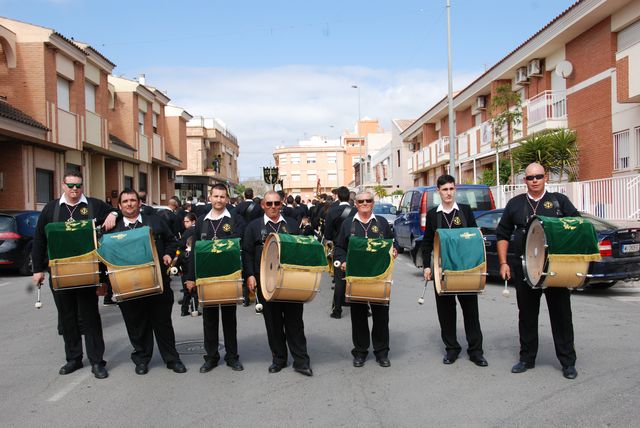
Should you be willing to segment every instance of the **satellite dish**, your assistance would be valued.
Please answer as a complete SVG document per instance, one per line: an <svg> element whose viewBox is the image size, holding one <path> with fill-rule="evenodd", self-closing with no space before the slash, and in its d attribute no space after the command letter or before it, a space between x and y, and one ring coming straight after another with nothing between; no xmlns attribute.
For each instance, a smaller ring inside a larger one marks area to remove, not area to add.
<svg viewBox="0 0 640 428"><path fill-rule="evenodd" d="M571 75L573 71L573 67L572 63L566 60L562 60L556 65L555 69L555 73L559 76L566 79L567 78Z"/></svg>

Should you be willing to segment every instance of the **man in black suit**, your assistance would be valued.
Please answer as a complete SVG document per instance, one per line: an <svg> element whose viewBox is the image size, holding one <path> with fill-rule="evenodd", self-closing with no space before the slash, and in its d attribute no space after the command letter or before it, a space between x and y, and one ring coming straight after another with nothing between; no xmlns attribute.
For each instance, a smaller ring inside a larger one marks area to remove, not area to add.
<svg viewBox="0 0 640 428"><path fill-rule="evenodd" d="M370 343L373 342L373 350L377 363L382 367L390 367L390 361L388 357L389 349L389 305L370 304L373 321L370 335L368 316L369 304L351 301L350 306L350 311L352 327L352 338L354 346L352 351L354 367L362 367L365 363ZM374 199L372 193L367 191L356 195L356 203L357 213L343 221L338 237L334 240L334 260L341 262L341 270L346 272L346 259L350 237L355 236L367 238L377 238L394 239L388 221L382 217L378 217L373 214ZM397 257L397 249L394 242L393 257Z"/></svg>
<svg viewBox="0 0 640 428"><path fill-rule="evenodd" d="M429 281L432 277L432 270L430 262L433 248L435 233L438 228L478 227L469 205L455 203L455 179L449 175L442 175L437 180L437 191L440 196L441 204L427 211L427 222L423 240L423 259L427 265L424 269L424 280ZM485 367L489 365L483 355L482 343L483 339L479 320L478 301L476 294L459 294L457 297L463 311L465 332L468 344L468 353L470 360L480 367ZM451 364L456 361L462 349L457 340L456 329L456 295L438 295L436 290L435 295L438 317L441 329L441 336L445 346L446 353L443 359L443 364Z"/></svg>
<svg viewBox="0 0 640 428"><path fill-rule="evenodd" d="M280 213L282 202L280 195L273 191L267 191L262 201L262 207L265 213L263 217L253 221L246 227L242 245L244 274L249 289L256 292L264 308L263 312L268 339L272 355L272 363L268 369L269 373L277 373L287 366L288 353L287 344L294 360L293 365L294 370L306 376L313 375L307 350L303 319L303 303L281 302L265 302L260 289L260 263L264 242L269 233L279 233L298 234L298 224L294 219L283 217Z"/></svg>
<svg viewBox="0 0 640 428"><path fill-rule="evenodd" d="M245 200L238 204L236 208L236 213L241 216L242 216L246 224L250 223L253 219L260 218L264 214L260 205L260 204L253 201L254 193L252 188L246 188L244 194Z"/></svg>
<svg viewBox="0 0 640 428"><path fill-rule="evenodd" d="M154 344L154 334L162 358L168 368L177 373L186 373L186 368L181 361L175 346L175 335L172 323L171 316L173 301L173 292L170 286L170 280L167 270L176 251L179 247L179 243L162 218L154 214L146 215L141 213L141 202L137 192L132 189L124 189L119 196L119 206L123 216L117 223L112 232L125 231L148 225L153 235L158 257L161 257L161 267L163 286L162 294L124 301L119 304L131 343L134 349L131 358L135 365L135 374L144 375L148 372L148 365L152 357Z"/></svg>
<svg viewBox="0 0 640 428"><path fill-rule="evenodd" d="M338 234L345 219L356 214L357 210L349 204L349 191L347 187L342 186L337 189L338 205L334 205L328 210L325 226L325 232L324 237L326 241L334 241ZM342 309L345 304L345 287L344 272L339 268L334 267L334 280L335 284L331 315L330 318L341 319Z"/></svg>

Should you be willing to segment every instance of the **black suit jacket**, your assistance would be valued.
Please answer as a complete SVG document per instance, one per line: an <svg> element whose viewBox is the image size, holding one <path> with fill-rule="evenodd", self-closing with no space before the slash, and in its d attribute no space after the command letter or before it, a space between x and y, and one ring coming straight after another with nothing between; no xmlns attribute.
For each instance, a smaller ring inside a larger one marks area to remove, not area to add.
<svg viewBox="0 0 640 428"><path fill-rule="evenodd" d="M333 241L337 236L340 231L341 226L345 219L351 216L352 218L357 213L357 209L349 205L332 205L327 214L325 222L324 235L324 239Z"/></svg>
<svg viewBox="0 0 640 428"><path fill-rule="evenodd" d="M264 241L270 232L274 232L270 227L264 224L263 218L253 220L246 228L242 242L243 268L244 277L247 278L251 276L255 276L259 284L260 263ZM298 225L295 219L285 217L284 225L281 221L279 232L297 235L299 231Z"/></svg>

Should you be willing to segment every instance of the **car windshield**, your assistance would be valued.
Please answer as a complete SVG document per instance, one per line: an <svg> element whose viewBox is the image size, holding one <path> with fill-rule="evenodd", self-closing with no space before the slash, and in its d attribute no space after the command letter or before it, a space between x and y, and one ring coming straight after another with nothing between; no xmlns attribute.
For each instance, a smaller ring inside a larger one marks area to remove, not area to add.
<svg viewBox="0 0 640 428"><path fill-rule="evenodd" d="M491 212L482 215L476 218L476 222L479 227L489 229L496 229L499 223L501 218L502 212Z"/></svg>
<svg viewBox="0 0 640 428"><path fill-rule="evenodd" d="M381 214L379 215L388 214L392 214L391 211L391 207L392 209L393 205L387 204L376 204L378 205L374 205L373 212L375 214Z"/></svg>
<svg viewBox="0 0 640 428"><path fill-rule="evenodd" d="M490 191L486 188L456 188L455 199L457 203L461 203L469 205L472 211L487 211L492 209L490 197ZM436 192L432 192L429 196L430 200L428 204L429 209L440 204L441 200L439 194Z"/></svg>
<svg viewBox="0 0 640 428"><path fill-rule="evenodd" d="M14 218L9 216L4 215L0 215L0 232L15 232L16 228L16 223Z"/></svg>
<svg viewBox="0 0 640 428"><path fill-rule="evenodd" d="M602 219L586 213L581 213L581 217L582 216L590 221L598 233L599 232L603 232L615 230L619 227Z"/></svg>

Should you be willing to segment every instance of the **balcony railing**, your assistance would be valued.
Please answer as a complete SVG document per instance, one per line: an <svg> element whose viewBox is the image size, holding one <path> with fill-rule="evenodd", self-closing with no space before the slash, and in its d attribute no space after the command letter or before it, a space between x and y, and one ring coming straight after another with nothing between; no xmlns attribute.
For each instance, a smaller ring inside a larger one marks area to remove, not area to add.
<svg viewBox="0 0 640 428"><path fill-rule="evenodd" d="M74 149L78 149L77 142L77 116L63 109L58 108L58 143L64 146Z"/></svg>
<svg viewBox="0 0 640 428"><path fill-rule="evenodd" d="M566 105L566 91L545 91L530 99L527 104L528 133L537 132L544 129L549 129L561 127L565 127L567 118Z"/></svg>

